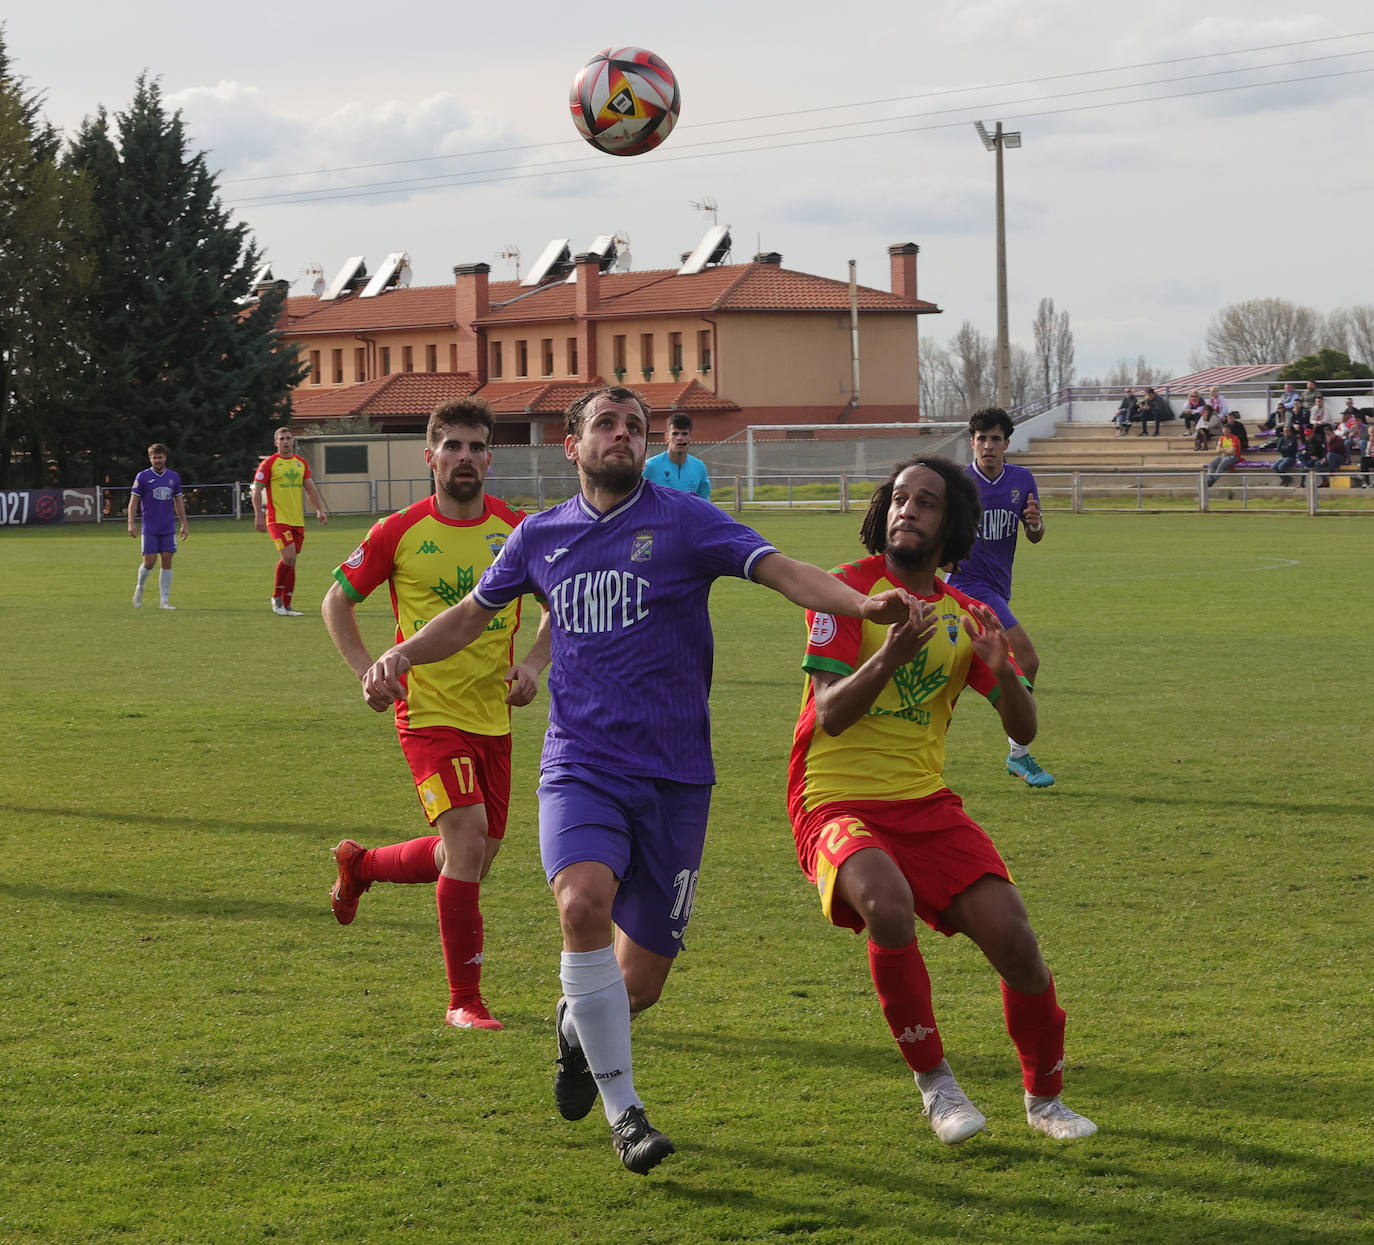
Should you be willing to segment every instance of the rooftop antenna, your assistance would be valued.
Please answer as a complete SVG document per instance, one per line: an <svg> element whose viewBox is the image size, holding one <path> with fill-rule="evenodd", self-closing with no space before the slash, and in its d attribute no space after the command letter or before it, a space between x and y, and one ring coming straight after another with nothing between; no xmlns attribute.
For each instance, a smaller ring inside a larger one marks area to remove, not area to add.
<svg viewBox="0 0 1374 1245"><path fill-rule="evenodd" d="M514 261L515 273L515 278L518 282L520 278L520 262L521 254L518 246L514 244L506 244L505 248L498 252L496 257L501 260Z"/></svg>
<svg viewBox="0 0 1374 1245"><path fill-rule="evenodd" d="M632 256L629 249L630 243L630 238L627 231L617 231L614 237L614 242L616 249L616 255L613 267L616 272L628 272L632 270Z"/></svg>
<svg viewBox="0 0 1374 1245"><path fill-rule="evenodd" d="M318 263L312 263L301 272L304 277L313 278L311 292L314 296L319 297L324 291L326 284L322 265Z"/></svg>
<svg viewBox="0 0 1374 1245"><path fill-rule="evenodd" d="M704 212L711 212L713 225L717 223L717 217L718 205L712 196L703 196L699 201L691 201L690 205L692 209Z"/></svg>

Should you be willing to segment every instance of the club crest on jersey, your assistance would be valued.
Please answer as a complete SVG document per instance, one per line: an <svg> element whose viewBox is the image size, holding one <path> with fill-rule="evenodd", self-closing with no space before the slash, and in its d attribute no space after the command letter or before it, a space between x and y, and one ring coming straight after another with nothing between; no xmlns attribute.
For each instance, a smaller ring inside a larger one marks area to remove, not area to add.
<svg viewBox="0 0 1374 1245"><path fill-rule="evenodd" d="M652 529L642 529L634 533L630 559L635 562L646 562L652 559L654 533Z"/></svg>
<svg viewBox="0 0 1374 1245"><path fill-rule="evenodd" d="M492 532L485 535L486 542L493 556L499 555L508 538L508 533L500 532Z"/></svg>
<svg viewBox="0 0 1374 1245"><path fill-rule="evenodd" d="M956 614L946 614L942 616L951 646L957 646L960 629L960 616Z"/></svg>
<svg viewBox="0 0 1374 1245"><path fill-rule="evenodd" d="M837 624L833 615L825 613L817 613L814 617L809 637L809 644L816 647L823 647L836 637L837 631Z"/></svg>
<svg viewBox="0 0 1374 1245"><path fill-rule="evenodd" d="M346 560L344 565L351 569L355 569L363 563L365 556L365 545L359 545Z"/></svg>

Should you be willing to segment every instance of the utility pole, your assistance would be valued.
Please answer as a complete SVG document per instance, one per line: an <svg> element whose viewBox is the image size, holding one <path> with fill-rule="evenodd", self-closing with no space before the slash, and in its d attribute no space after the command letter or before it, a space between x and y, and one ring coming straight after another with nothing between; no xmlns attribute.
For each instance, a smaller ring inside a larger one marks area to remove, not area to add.
<svg viewBox="0 0 1374 1245"><path fill-rule="evenodd" d="M1005 410L1010 409L1010 356L1007 285L1003 153L1004 148L1016 149L1022 145L1020 132L1004 133L1001 121L996 122L994 134L989 134L981 121L974 124L985 148L995 152L996 164L996 267L998 314L998 325L996 355L996 403Z"/></svg>

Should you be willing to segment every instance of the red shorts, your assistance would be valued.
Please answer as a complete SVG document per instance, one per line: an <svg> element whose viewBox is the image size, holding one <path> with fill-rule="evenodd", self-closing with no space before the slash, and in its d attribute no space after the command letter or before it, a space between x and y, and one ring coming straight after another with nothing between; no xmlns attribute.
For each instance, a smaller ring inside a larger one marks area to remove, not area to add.
<svg viewBox="0 0 1374 1245"><path fill-rule="evenodd" d="M305 528L269 523L267 527L268 534L272 539L276 548L280 550L289 544L293 544L298 553L301 549L305 538Z"/></svg>
<svg viewBox="0 0 1374 1245"><path fill-rule="evenodd" d="M417 792L426 817L431 825L449 808L486 805L488 838L503 839L506 830L511 782L511 737L471 734L443 725L415 729L397 728L401 746L415 779Z"/></svg>
<svg viewBox="0 0 1374 1245"><path fill-rule="evenodd" d="M833 924L858 931L865 927L861 917L834 891L839 867L856 851L876 847L891 856L912 890L916 915L932 928L948 936L959 932L940 918L955 897L987 873L1013 881L1008 868L988 836L964 811L960 797L946 788L922 799L891 801L861 800L828 804L802 814L793 827L800 866L819 891L823 912Z"/></svg>

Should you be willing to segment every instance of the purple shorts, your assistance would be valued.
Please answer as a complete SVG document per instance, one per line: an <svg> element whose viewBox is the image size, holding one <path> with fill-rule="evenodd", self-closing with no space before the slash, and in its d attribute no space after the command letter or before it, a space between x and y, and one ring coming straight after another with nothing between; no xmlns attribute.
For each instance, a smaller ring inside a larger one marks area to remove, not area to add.
<svg viewBox="0 0 1374 1245"><path fill-rule="evenodd" d="M621 881L611 911L616 925L635 942L660 956L675 957L680 950L693 907L709 811L711 786L660 779L628 777L590 766L566 765L544 770L538 787L541 857L548 881L569 865L591 860L607 865Z"/></svg>
<svg viewBox="0 0 1374 1245"><path fill-rule="evenodd" d="M170 553L174 554L177 550L175 532L159 533L150 533L144 529L141 536L141 551L144 556L165 553Z"/></svg>
<svg viewBox="0 0 1374 1245"><path fill-rule="evenodd" d="M1004 629L1009 630L1018 625L1018 619L1011 610L1007 599L999 595L989 587L975 582L964 581L955 576L950 579L951 585L976 600L985 604L995 612Z"/></svg>

